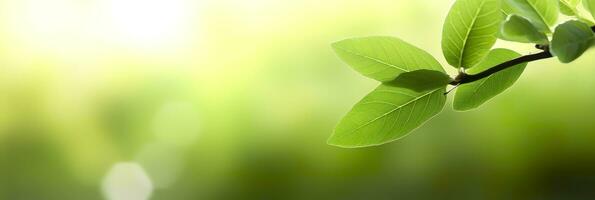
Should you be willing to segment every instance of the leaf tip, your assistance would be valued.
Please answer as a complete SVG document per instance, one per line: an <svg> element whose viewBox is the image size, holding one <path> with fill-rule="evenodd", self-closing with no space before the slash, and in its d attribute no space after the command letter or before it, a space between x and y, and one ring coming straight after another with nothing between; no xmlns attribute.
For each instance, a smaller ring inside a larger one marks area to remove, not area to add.
<svg viewBox="0 0 595 200"><path fill-rule="evenodd" d="M353 142L347 142L340 137L336 136L339 135L336 131L337 130L335 130L332 135L328 138L326 143L328 145L340 148L349 149L362 148L367 147L378 146L384 144L386 143L378 144L368 144Z"/></svg>
<svg viewBox="0 0 595 200"><path fill-rule="evenodd" d="M453 104L453 109L458 112L467 112L472 110L476 108L474 107L473 107L466 105L458 104L454 103L456 104Z"/></svg>
<svg viewBox="0 0 595 200"><path fill-rule="evenodd" d="M329 137L329 138L326 143L331 146L342 148L357 148L357 146L344 143L337 140L334 136L334 133L333 136Z"/></svg>
<svg viewBox="0 0 595 200"><path fill-rule="evenodd" d="M375 147L395 142L401 140L407 136L414 131L411 131L406 134L397 138L381 141L361 141L357 142L348 140L345 140L341 137L337 137L338 134L335 132L328 138L326 144L332 146L347 149L355 149L360 148Z"/></svg>
<svg viewBox="0 0 595 200"><path fill-rule="evenodd" d="M344 40L339 40L331 43L330 46L334 49L336 50L341 48L341 47L344 43L349 41L353 39L342 39Z"/></svg>

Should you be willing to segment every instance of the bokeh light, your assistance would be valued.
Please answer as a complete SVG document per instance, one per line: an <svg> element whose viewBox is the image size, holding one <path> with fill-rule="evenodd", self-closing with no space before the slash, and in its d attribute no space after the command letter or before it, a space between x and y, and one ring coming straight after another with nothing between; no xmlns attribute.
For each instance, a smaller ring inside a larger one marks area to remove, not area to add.
<svg viewBox="0 0 595 200"><path fill-rule="evenodd" d="M141 166L135 163L117 163L109 170L104 179L102 188L107 199L110 200L148 200L151 195L153 188L151 181Z"/></svg>
<svg viewBox="0 0 595 200"><path fill-rule="evenodd" d="M188 39L186 34L191 26L192 18L191 12L196 12L191 5L191 1L185 0L108 0L99 3L102 10L100 17L107 27L103 27L97 30L103 30L117 41L123 43L123 45L138 45L141 47L163 47L163 45L186 41Z"/></svg>
<svg viewBox="0 0 595 200"><path fill-rule="evenodd" d="M184 165L183 156L180 150L171 144L163 143L152 143L145 146L136 157L135 160L142 165L145 170L152 181L153 184L156 188L161 189L167 188L175 183L179 177Z"/></svg>

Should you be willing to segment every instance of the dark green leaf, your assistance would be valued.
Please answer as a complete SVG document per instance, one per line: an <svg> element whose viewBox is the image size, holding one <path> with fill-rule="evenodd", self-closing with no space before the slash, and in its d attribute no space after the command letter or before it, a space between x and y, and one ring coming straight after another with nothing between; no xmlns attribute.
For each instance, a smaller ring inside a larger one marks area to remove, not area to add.
<svg viewBox="0 0 595 200"><path fill-rule="evenodd" d="M579 21L573 20L560 25L556 29L554 33L551 45L551 51L553 55L557 57L563 63L569 63L580 57L591 45L594 37L593 33L591 29L588 25L584 23Z"/></svg>
<svg viewBox="0 0 595 200"><path fill-rule="evenodd" d="M385 83L389 85L405 88L416 91L417 92L421 92L425 91L432 90L448 85L452 80L448 75L444 73L439 71L427 70L418 70L410 72L403 73L393 81Z"/></svg>
<svg viewBox="0 0 595 200"><path fill-rule="evenodd" d="M547 36L543 33L537 30L537 28L528 20L523 17L514 14L509 16L507 20L505 21L501 27L500 33L499 37L505 40L526 43L546 44L549 42Z"/></svg>

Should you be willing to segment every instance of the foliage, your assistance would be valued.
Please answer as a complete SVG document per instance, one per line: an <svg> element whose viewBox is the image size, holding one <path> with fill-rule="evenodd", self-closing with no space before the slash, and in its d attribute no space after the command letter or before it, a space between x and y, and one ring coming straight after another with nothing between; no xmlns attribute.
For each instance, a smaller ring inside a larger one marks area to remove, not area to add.
<svg viewBox="0 0 595 200"><path fill-rule="evenodd" d="M523 43L532 43L545 44L548 42L548 38L546 34L538 30L530 21L523 17L515 14L511 14L503 23L500 29L499 37L504 40Z"/></svg>
<svg viewBox="0 0 595 200"><path fill-rule="evenodd" d="M456 68L471 68L476 64L488 53L490 48L495 44L497 38L495 33L498 29L499 24L502 19L499 11L501 6L500 0L459 0L453 6L446 19L443 30L442 47L444 55L449 64Z"/></svg>
<svg viewBox="0 0 595 200"><path fill-rule="evenodd" d="M523 63L491 75L478 81L462 85L457 90L453 104L454 110L464 111L474 109L501 93L513 85L520 77L528 63ZM506 61L520 56L521 55L509 49L494 49L478 65L467 71L472 74L484 71L493 66Z"/></svg>
<svg viewBox="0 0 595 200"><path fill-rule="evenodd" d="M594 35L590 27L584 23L577 21L568 21L558 26L553 36L551 45L552 49L552 54L558 57L559 60L563 63L568 63L573 61L582 55L591 45L594 39Z"/></svg>
<svg viewBox="0 0 595 200"><path fill-rule="evenodd" d="M528 62L556 56L562 63L570 63L578 58L593 45L595 36L593 32L592 20L580 14L581 0L457 0L446 17L442 34L442 48L445 59L452 66L459 70L459 74L453 79L449 77L436 59L424 51L398 38L384 36L349 39L332 44L339 57L363 75L381 82L380 86L365 97L341 120L327 143L332 145L349 148L380 145L402 138L440 112L446 103L447 87L452 84L457 89L453 104L454 110L465 111L475 109L509 88L520 78ZM507 49L491 49L498 39L522 43L533 43L542 53L524 56ZM583 0L584 9L595 15L595 0ZM575 18L558 25L560 13Z"/></svg>
<svg viewBox="0 0 595 200"><path fill-rule="evenodd" d="M336 52L344 61L350 65L357 71L367 77L383 82L393 80L401 74L407 72L420 69L428 69L440 71L444 71L438 61L429 54L422 50L397 38L387 37L368 37L362 38L350 39L338 42L332 45Z"/></svg>

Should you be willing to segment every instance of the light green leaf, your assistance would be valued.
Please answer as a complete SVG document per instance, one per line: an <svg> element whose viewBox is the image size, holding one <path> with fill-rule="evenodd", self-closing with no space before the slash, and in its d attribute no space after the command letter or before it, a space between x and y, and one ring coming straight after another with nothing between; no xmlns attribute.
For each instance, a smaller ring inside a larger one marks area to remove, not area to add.
<svg viewBox="0 0 595 200"><path fill-rule="evenodd" d="M538 31L536 27L528 20L520 16L513 14L508 17L501 27L499 37L505 40L526 43L546 44L549 42L547 36L543 33Z"/></svg>
<svg viewBox="0 0 595 200"><path fill-rule="evenodd" d="M583 4L586 9L590 12L594 19L595 17L595 0L583 0Z"/></svg>
<svg viewBox="0 0 595 200"><path fill-rule="evenodd" d="M505 0L505 3L509 4L513 8L513 12L530 20L540 31L547 32L551 32L550 27L555 25L557 22L559 14L559 4L557 0Z"/></svg>
<svg viewBox="0 0 595 200"><path fill-rule="evenodd" d="M457 89L453 105L455 110L461 111L465 111L477 108L494 97L503 92L514 84L522 74L527 64L523 64L517 65L494 74L478 81L462 85ZM472 74L476 74L486 70L497 65L516 58L521 55L511 50L503 49L494 49L489 54L477 67L470 69L468 73Z"/></svg>
<svg viewBox="0 0 595 200"><path fill-rule="evenodd" d="M561 13L568 16L574 16L578 15L577 7L580 2L580 0L559 0L559 5Z"/></svg>
<svg viewBox="0 0 595 200"><path fill-rule="evenodd" d="M591 29L588 25L584 23L579 21L573 20L574 21L569 21L562 24L557 27L553 35L551 46L551 51L553 55L557 57L563 63L569 63L573 61L579 57L591 46L594 36L594 35Z"/></svg>
<svg viewBox="0 0 595 200"><path fill-rule="evenodd" d="M383 84L360 101L353 108L341 121L328 141L329 144L341 147L350 148L372 146L384 144L402 138L415 129L423 124L441 111L446 103L445 86L430 90L421 92L416 92L412 90L386 84Z"/></svg>
<svg viewBox="0 0 595 200"><path fill-rule="evenodd" d="M456 68L471 68L476 64L486 55L497 40L497 35L500 23L503 20L501 6L501 0L457 0L451 9L446 19L443 30L442 43L442 49L445 57L449 64Z"/></svg>
<svg viewBox="0 0 595 200"><path fill-rule="evenodd" d="M386 84L408 89L413 90L417 92L421 92L438 88L446 85L453 81L450 76L443 72L431 70L418 70L410 72L404 73L400 75L393 81L385 83Z"/></svg>
<svg viewBox="0 0 595 200"><path fill-rule="evenodd" d="M594 22L589 19L582 17L577 17L578 20L590 26L594 26L595 24L595 22Z"/></svg>
<svg viewBox="0 0 595 200"><path fill-rule="evenodd" d="M443 72L444 70L435 58L426 52L397 38L391 37L377 36L379 37L367 37L343 40L332 45L337 54L354 69L365 76L384 82L393 80L402 73L408 72L421 69L429 69Z"/></svg>
<svg viewBox="0 0 595 200"><path fill-rule="evenodd" d="M506 18L510 15L514 14L515 12L514 8L509 4L504 1L503 0L501 7L501 12L502 12L504 16L502 16Z"/></svg>

